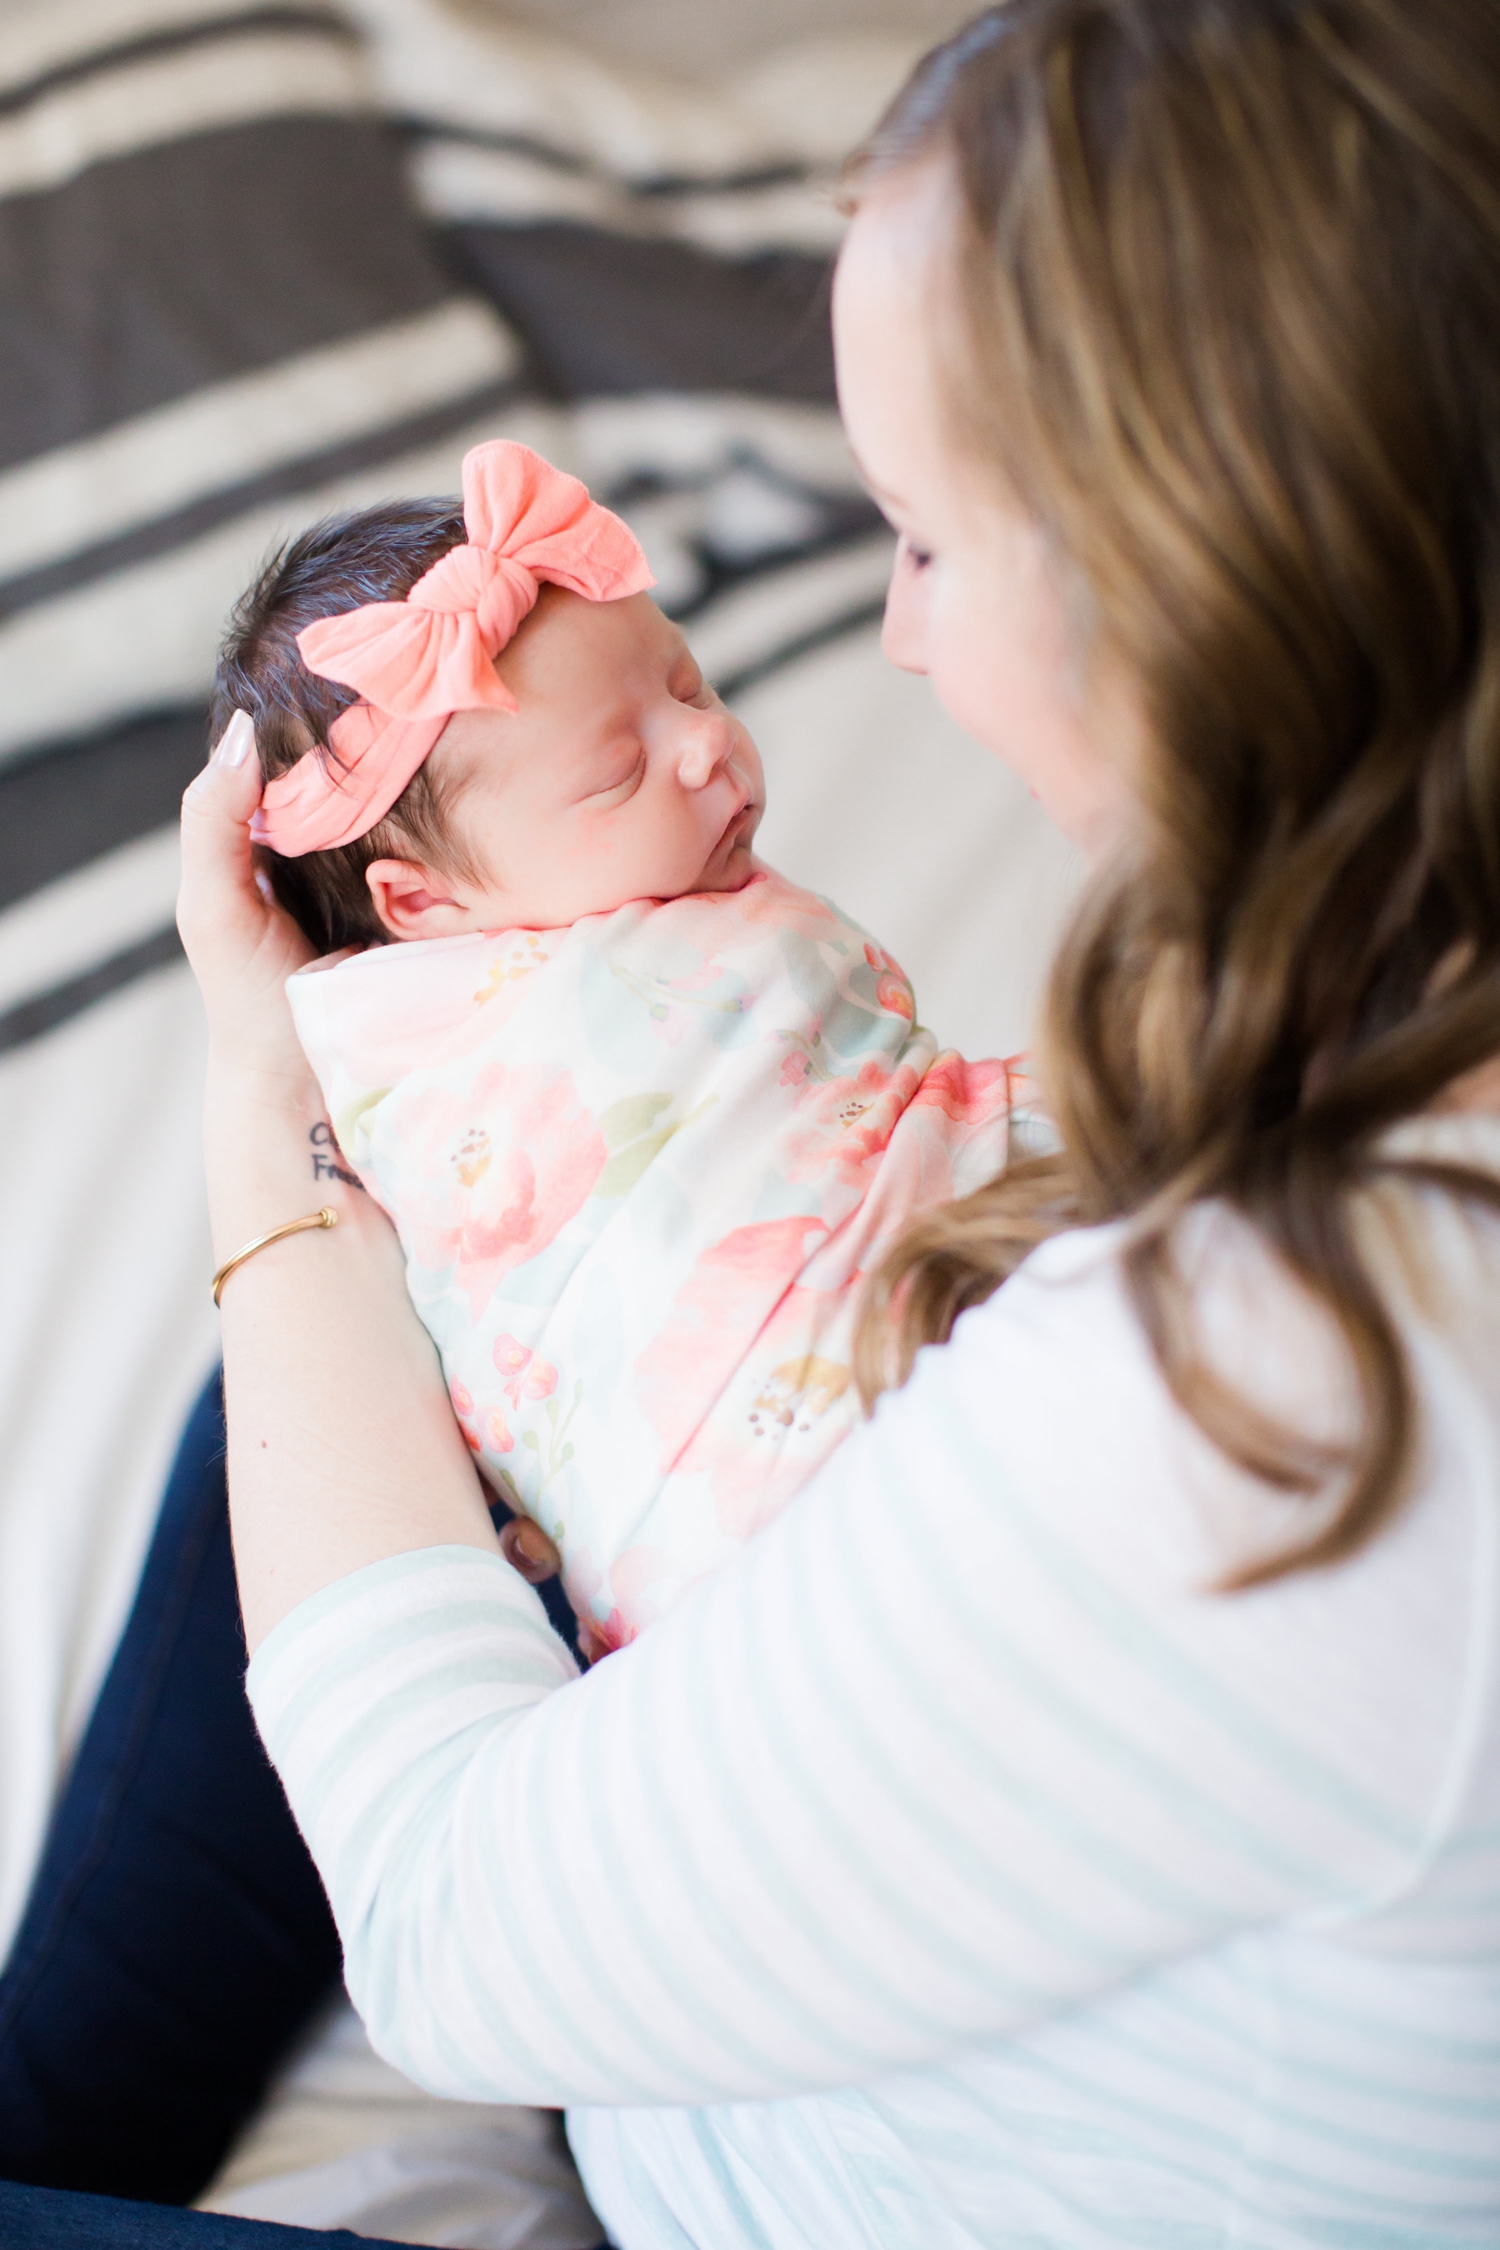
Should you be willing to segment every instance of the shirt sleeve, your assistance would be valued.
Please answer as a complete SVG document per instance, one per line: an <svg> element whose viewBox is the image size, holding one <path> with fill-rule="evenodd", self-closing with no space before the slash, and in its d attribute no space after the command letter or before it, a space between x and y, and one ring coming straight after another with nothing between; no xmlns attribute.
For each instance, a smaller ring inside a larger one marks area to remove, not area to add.
<svg viewBox="0 0 1500 2250"><path fill-rule="evenodd" d="M854 2082L1016 2031L1169 1959L1278 1916L1358 1914L1420 1858L1452 1703L1446 1683L1381 1703L1382 1676L1435 1677L1425 1609L1358 1564L1232 1599L1213 1593L1186 1445L1113 1279L1011 1286L961 1324L746 1554L627 1648L578 1680L531 1590L498 1559L467 1549L425 1549L364 1569L304 1603L267 1638L249 1672L254 1712L334 1904L352 1995L378 2050L416 2081L451 2097L544 2103L694 2104Z"/></svg>

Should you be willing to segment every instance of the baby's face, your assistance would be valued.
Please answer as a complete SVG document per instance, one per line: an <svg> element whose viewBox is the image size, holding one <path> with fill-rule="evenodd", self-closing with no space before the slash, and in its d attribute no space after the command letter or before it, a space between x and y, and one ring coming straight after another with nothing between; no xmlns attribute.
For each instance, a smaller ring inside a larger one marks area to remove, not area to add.
<svg viewBox="0 0 1500 2250"><path fill-rule="evenodd" d="M395 934L421 936L513 926L554 927L640 899L740 889L753 873L752 843L764 804L762 768L754 743L705 682L681 634L645 595L599 604L549 586L525 626L496 662L519 707L515 714L469 710L454 715L430 757L434 780L450 807L449 826L483 876L477 883L430 876L432 903L458 909ZM376 867L370 885L381 899Z"/></svg>

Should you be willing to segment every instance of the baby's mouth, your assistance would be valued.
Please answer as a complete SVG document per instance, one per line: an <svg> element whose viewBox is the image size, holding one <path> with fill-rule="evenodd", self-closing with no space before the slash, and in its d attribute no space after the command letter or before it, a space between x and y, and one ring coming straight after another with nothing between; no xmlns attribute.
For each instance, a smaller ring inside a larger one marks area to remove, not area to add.
<svg viewBox="0 0 1500 2250"><path fill-rule="evenodd" d="M746 798L725 825L713 855L715 859L727 859L739 843L746 841L754 832L760 818L760 809L752 798Z"/></svg>

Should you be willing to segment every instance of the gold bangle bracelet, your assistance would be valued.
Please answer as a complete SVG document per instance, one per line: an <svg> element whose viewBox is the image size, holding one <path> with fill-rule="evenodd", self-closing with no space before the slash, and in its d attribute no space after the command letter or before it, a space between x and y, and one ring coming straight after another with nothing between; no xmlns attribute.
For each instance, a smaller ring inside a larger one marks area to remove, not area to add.
<svg viewBox="0 0 1500 2250"><path fill-rule="evenodd" d="M315 1228L333 1228L339 1221L335 1208L325 1206L317 1212L292 1220L249 1242L220 1266L212 1280L212 1293L215 1306L220 1306L222 1288L230 1275L241 1265L265 1247L297 1232Z"/></svg>

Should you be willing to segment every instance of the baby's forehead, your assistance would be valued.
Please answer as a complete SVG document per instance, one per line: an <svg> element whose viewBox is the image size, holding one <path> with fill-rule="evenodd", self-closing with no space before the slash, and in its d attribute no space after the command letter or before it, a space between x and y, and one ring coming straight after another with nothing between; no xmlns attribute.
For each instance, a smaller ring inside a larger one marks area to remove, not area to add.
<svg viewBox="0 0 1500 2250"><path fill-rule="evenodd" d="M442 785L460 788L483 772L492 786L525 775L532 753L544 748L552 769L587 757L616 726L631 723L633 703L673 685L680 667L692 662L684 636L646 594L610 603L591 602L566 589L544 585L534 610L496 660L496 669L517 702L513 715L486 709L455 712L432 754L434 777Z"/></svg>
<svg viewBox="0 0 1500 2250"><path fill-rule="evenodd" d="M611 666L634 657L652 670L678 665L687 653L682 631L643 593L610 602L595 602L562 587L543 585L535 608L497 660L497 669L519 698L528 687L533 693L564 694L582 684L575 666L592 651Z"/></svg>
<svg viewBox="0 0 1500 2250"><path fill-rule="evenodd" d="M608 601L594 601L565 587L545 583L540 590L536 607L521 633L537 628L608 634L647 641L666 650L684 646L682 631L667 617L647 591Z"/></svg>

